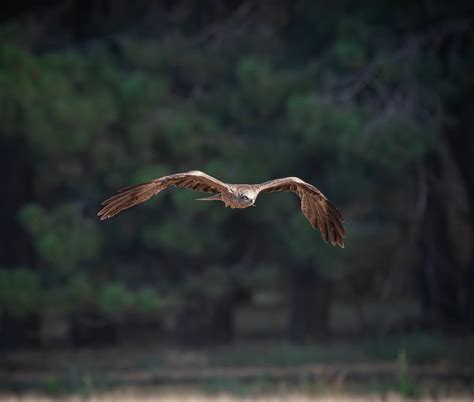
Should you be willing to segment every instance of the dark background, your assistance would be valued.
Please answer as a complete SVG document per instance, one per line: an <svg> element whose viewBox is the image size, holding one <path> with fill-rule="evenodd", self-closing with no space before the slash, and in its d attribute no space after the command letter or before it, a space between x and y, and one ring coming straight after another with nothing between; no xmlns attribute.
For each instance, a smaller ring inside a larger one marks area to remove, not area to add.
<svg viewBox="0 0 474 402"><path fill-rule="evenodd" d="M0 343L8 373L22 368L13 351L117 347L148 344L181 349L224 345L236 349L244 341L283 345L293 351L341 342L357 351L359 359L466 362L466 354L473 355L474 295L474 144L472 121L474 114L474 7L471 1L186 1L66 1L10 2L2 7L0 31L0 139L2 182L0 216ZM194 202L196 192L174 189L111 220L100 223L96 217L101 201L121 188L166 174L200 169L227 182L252 183L284 176L297 176L319 187L343 213L348 234L344 250L325 244L301 214L296 195L283 193L260 196L255 209L229 210L219 204ZM319 354L307 353L304 364L324 361Z"/></svg>

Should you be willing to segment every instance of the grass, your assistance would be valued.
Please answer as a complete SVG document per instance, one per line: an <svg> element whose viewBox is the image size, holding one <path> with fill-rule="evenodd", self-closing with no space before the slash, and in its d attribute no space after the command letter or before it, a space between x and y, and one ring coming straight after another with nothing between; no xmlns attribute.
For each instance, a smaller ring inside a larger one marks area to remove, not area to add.
<svg viewBox="0 0 474 402"><path fill-rule="evenodd" d="M5 354L10 365L16 367L12 376L0 366L0 380L3 384L1 389L15 391L19 396L34 390L64 401L73 394L80 400L89 400L112 394L117 387L142 385L145 389L157 384L173 385L173 392L180 391L184 385L192 385L192 395L204 395L212 401L224 393L229 398L247 398L251 396L269 396L270 400L278 400L278 393L300 393L307 396L324 395L346 392L353 395L376 395L384 397L390 394L418 398L428 395L445 395L474 392L474 382L467 383L474 378L474 364L470 356L474 356L474 339L459 340L430 334L417 333L409 335L370 338L356 342L338 341L299 345L278 341L256 341L238 342L231 345L191 349L183 349L153 345L91 350L10 351ZM439 368L440 374L426 374L425 368ZM458 378L451 374L457 372L467 373ZM0 394L0 400L6 400Z"/></svg>
<svg viewBox="0 0 474 402"><path fill-rule="evenodd" d="M325 343L321 344L297 345L288 342L258 343L253 342L249 343L244 342L231 349L222 348L217 348L216 353L210 353L210 364L217 366L226 366L239 367L259 365L266 366L277 366L281 367L296 366L318 363L326 364L340 362L353 362L364 359L364 357L360 350L348 344L340 343L333 344Z"/></svg>
<svg viewBox="0 0 474 402"><path fill-rule="evenodd" d="M420 333L414 333L395 336L374 337L367 340L362 344L363 354L369 359L381 361L391 361L397 359L399 354L400 350L404 350L410 357L411 361L418 363L430 363L442 358L450 357L455 360L462 360L466 352L471 352L474 356L474 340L468 340L462 343L462 348L460 348L460 343L457 339L454 343L451 339L430 334Z"/></svg>
<svg viewBox="0 0 474 402"><path fill-rule="evenodd" d="M474 357L474 337L462 340L418 332L410 334L372 337L357 342L343 341L331 341L302 345L297 345L287 342L260 342L239 343L231 347L215 347L207 350L210 365L239 367L253 365L290 366L310 364L353 363L358 362L392 362L398 359L400 351L404 350L412 363L423 364L451 361L456 364L467 365L473 365L472 355Z"/></svg>
<svg viewBox="0 0 474 402"><path fill-rule="evenodd" d="M0 395L2 402L56 402L60 401L69 402L113 402L117 401L126 402L229 402L248 402L252 401L269 402L281 402L285 401L292 402L395 402L413 401L413 399L404 397L398 394L391 392L381 395L377 393L370 393L354 395L343 392L328 393L316 396L302 392L284 392L262 395L233 395L226 393L219 393L211 395L193 391L167 390L145 390L129 388L125 388L115 391L95 394L85 398L77 395L58 398L45 396L44 394L32 393L21 395ZM471 396L458 394L451 396L444 395L439 397L426 396L417 398L417 402L463 402L474 401Z"/></svg>
<svg viewBox="0 0 474 402"><path fill-rule="evenodd" d="M208 395L214 395L218 394L225 393L240 397L244 397L250 394L251 390L251 386L247 383L239 379L218 377L200 382L199 389L204 393Z"/></svg>
<svg viewBox="0 0 474 402"><path fill-rule="evenodd" d="M413 398L419 394L419 391L416 385L414 379L410 375L408 368L408 362L407 355L405 350L400 350L398 357L398 365L395 385L395 389L399 392L398 393L408 398Z"/></svg>

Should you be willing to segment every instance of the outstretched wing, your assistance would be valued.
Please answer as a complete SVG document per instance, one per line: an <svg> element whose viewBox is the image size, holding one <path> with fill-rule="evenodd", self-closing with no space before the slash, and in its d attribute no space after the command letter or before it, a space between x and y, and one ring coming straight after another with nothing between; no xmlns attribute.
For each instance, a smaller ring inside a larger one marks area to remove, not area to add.
<svg viewBox="0 0 474 402"><path fill-rule="evenodd" d="M296 177L286 177L265 182L258 185L259 193L264 193L280 191L291 191L297 194L301 200L301 208L304 215L315 229L319 229L325 242L329 242L333 245L338 245L344 249L345 230L343 226L344 219L341 214L317 188Z"/></svg>
<svg viewBox="0 0 474 402"><path fill-rule="evenodd" d="M107 219L112 217L125 209L129 208L146 201L163 190L171 186L193 189L197 191L219 193L228 191L228 186L215 178L200 171L191 171L184 173L180 173L162 177L151 181L134 186L125 188L119 190L118 194L106 200L101 204L104 206L97 214L101 220Z"/></svg>

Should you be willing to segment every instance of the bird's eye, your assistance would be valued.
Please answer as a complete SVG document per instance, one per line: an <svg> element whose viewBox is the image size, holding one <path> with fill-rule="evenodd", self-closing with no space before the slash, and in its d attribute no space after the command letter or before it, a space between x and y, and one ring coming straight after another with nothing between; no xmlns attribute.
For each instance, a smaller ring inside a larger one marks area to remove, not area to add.
<svg viewBox="0 0 474 402"><path fill-rule="evenodd" d="M242 195L242 199L245 201L248 201L249 199L250 198L245 195Z"/></svg>

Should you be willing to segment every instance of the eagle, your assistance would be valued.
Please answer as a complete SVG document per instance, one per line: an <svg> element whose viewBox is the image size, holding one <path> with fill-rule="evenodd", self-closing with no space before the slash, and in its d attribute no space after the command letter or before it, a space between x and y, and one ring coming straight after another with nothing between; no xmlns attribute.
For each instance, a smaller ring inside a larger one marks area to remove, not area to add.
<svg viewBox="0 0 474 402"><path fill-rule="evenodd" d="M301 210L314 229L319 229L324 241L344 248L345 230L343 226L344 219L336 207L332 205L319 189L297 177L288 177L271 180L258 184L232 184L223 182L201 171L194 170L188 172L169 175L144 183L120 189L117 194L105 200L102 204L103 208L97 214L101 220L110 218L122 211L144 202L168 187L173 186L180 188L186 188L201 192L214 193L214 195L197 199L201 201L223 201L226 207L242 209L255 205L256 198L261 193L267 193L281 191L290 191L296 193L301 198Z"/></svg>

